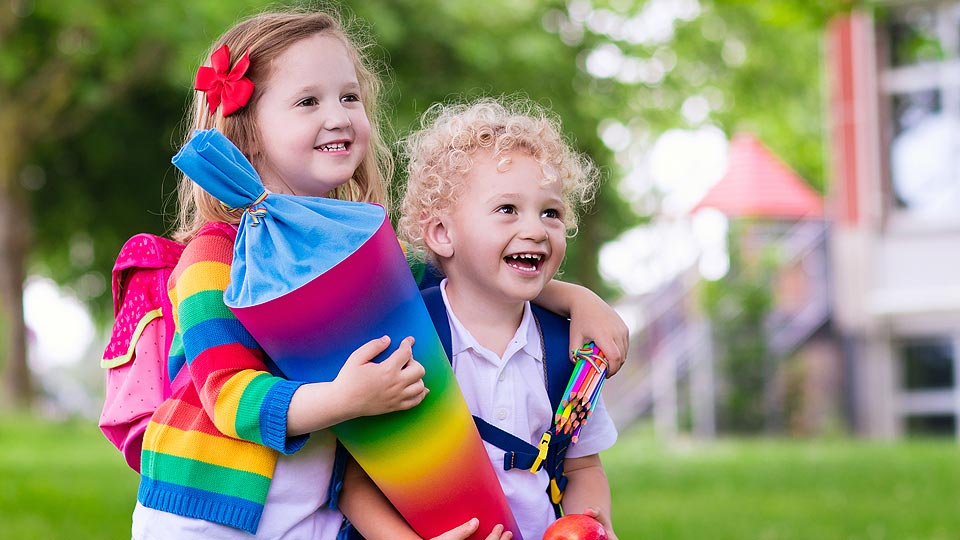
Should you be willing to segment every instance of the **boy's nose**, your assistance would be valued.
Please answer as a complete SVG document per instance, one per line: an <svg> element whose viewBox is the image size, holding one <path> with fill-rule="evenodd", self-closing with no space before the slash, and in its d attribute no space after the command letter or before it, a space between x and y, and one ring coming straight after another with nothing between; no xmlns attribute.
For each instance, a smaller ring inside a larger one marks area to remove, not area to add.
<svg viewBox="0 0 960 540"><path fill-rule="evenodd" d="M523 226L521 230L521 235L525 238L540 242L546 241L548 237L549 233L546 227L539 218L535 219L527 219L523 220Z"/></svg>

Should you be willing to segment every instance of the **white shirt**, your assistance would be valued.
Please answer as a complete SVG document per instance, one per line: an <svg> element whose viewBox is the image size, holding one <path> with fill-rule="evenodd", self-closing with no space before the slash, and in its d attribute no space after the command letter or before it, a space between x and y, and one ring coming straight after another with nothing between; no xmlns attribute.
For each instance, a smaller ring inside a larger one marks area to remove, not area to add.
<svg viewBox="0 0 960 540"><path fill-rule="evenodd" d="M336 440L329 429L313 433L305 445L293 455L280 455L273 476L256 536L241 530L203 520L186 517L145 507L138 502L133 514L132 534L133 540L233 540L237 539L292 540L335 540L342 522L342 513L326 508L328 488L331 480Z"/></svg>
<svg viewBox="0 0 960 540"><path fill-rule="evenodd" d="M468 330L457 319L448 301L443 280L440 287L450 323L452 363L455 374L471 413L495 426L535 445L539 443L542 434L552 426L554 415L544 381L543 354L539 332L529 304L525 304L522 320L514 336L501 357L479 344ZM547 472L541 469L536 475L524 469L503 470L503 450L484 442L485 447L524 539L541 539L544 531L556 518L546 490L549 483ZM566 457L581 457L598 453L611 447L617 439L617 432L601 398L594 413L583 429L579 441L568 449Z"/></svg>

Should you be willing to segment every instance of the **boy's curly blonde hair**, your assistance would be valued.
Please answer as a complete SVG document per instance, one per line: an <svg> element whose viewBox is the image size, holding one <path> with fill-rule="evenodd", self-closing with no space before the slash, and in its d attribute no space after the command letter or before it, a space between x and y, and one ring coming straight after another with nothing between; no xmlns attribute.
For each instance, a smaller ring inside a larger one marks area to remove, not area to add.
<svg viewBox="0 0 960 540"><path fill-rule="evenodd" d="M592 201L599 182L599 170L589 158L575 151L562 137L559 119L545 109L526 99L515 97L499 99L485 98L469 103L432 105L423 115L420 128L404 140L407 163L407 185L401 205L401 216L398 223L398 235L418 252L433 258L423 239L422 225L457 203L463 191L462 180L474 165L474 155L481 150L491 150L496 160L510 151L523 151L540 163L547 182L560 181L563 203L563 218L569 236L575 235L577 226L577 211Z"/></svg>

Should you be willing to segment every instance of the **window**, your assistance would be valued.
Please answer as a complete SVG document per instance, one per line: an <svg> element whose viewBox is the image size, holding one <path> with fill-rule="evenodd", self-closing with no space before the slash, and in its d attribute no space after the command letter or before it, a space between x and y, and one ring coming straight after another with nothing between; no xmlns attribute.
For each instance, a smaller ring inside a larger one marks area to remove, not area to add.
<svg viewBox="0 0 960 540"><path fill-rule="evenodd" d="M952 341L946 338L928 338L905 341L899 347L903 379L903 388L908 391L914 390L952 389L954 384L954 349Z"/></svg>
<svg viewBox="0 0 960 540"><path fill-rule="evenodd" d="M893 11L881 23L881 31L885 37L885 66L882 70L880 83L889 122L887 132L891 210L914 221L958 222L956 208L960 207L960 2L944 3L930 3L911 4Z"/></svg>
<svg viewBox="0 0 960 540"><path fill-rule="evenodd" d="M922 415L910 416L906 418L906 431L909 435L918 436L954 436L956 428L956 418L954 415L944 414L942 415Z"/></svg>
<svg viewBox="0 0 960 540"><path fill-rule="evenodd" d="M937 31L938 13L935 7L915 6L895 14L888 21L887 27L889 47L889 64L894 67L907 66L925 62L943 60L945 55L942 44Z"/></svg>

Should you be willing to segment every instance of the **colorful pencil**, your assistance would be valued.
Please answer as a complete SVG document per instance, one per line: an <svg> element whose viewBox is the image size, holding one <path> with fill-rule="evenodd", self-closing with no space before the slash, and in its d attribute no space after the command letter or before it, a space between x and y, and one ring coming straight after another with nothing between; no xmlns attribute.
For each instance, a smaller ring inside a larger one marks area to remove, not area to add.
<svg viewBox="0 0 960 540"><path fill-rule="evenodd" d="M594 343L590 342L574 352L576 363L564 393L564 398L559 405L555 415L555 433L573 433L572 443L576 443L579 438L581 430L592 414L600 395L600 391L606 376L607 365L604 355Z"/></svg>

